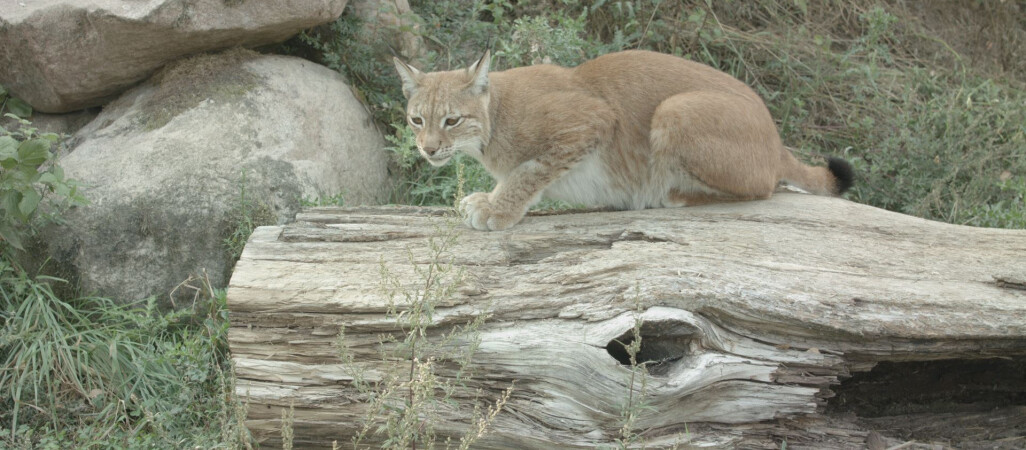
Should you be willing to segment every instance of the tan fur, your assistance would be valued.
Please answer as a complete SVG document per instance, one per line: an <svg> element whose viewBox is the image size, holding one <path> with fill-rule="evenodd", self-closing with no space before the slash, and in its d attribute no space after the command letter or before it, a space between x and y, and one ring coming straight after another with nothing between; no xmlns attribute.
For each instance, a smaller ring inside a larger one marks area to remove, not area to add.
<svg viewBox="0 0 1026 450"><path fill-rule="evenodd" d="M464 151L482 163L498 182L492 193L473 193L461 201L469 225L482 230L503 230L518 222L534 202L544 196L594 206L635 209L769 198L782 178L816 194L836 194L837 179L827 168L803 166L783 145L769 112L757 94L741 82L713 68L672 56L646 51L628 51L604 55L574 68L540 65L488 73L488 54L468 69L424 74L396 59L396 63L408 101L407 112L421 153L433 164L442 165L457 151Z"/></svg>

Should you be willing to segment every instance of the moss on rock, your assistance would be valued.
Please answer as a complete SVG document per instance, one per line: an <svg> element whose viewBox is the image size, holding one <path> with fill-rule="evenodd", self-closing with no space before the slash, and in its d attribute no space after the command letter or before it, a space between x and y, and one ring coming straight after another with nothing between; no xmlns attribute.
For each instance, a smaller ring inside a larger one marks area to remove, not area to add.
<svg viewBox="0 0 1026 450"><path fill-rule="evenodd" d="M142 111L144 127L149 130L159 129L183 112L197 106L202 102L208 99L220 102L240 98L258 85L258 76L244 68L243 63L258 57L259 53L244 48L234 48L223 52L212 54L203 54L187 58L171 63L155 75L152 81L157 90Z"/></svg>

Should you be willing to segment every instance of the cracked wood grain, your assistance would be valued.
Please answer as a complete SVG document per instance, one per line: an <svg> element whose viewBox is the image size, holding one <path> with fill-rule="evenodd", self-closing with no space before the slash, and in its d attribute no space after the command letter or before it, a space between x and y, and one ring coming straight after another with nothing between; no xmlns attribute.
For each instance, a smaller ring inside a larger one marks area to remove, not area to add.
<svg viewBox="0 0 1026 450"><path fill-rule="evenodd" d="M649 445L673 445L676 434L687 428L689 446L775 447L786 436L790 448L847 448L864 446L869 432L822 412L835 384L855 371L869 370L876 362L1020 356L1026 354L1026 231L971 228L927 221L841 200L783 193L767 201L662 210L534 215L508 231L488 233L462 229L450 258L467 274L457 294L436 309L431 340L480 315L487 315L473 364L478 375L456 396L468 400L479 390L492 400L515 379L516 391L480 448L590 448L610 444L618 431L619 410L626 397L629 371L608 350L611 341L625 337L633 325L635 302L643 308L643 339L656 361L648 381L651 407L638 421ZM330 448L331 441L347 442L364 410L333 345L340 326L344 326L351 351L367 374L382 373L398 362L379 359L381 334L398 333L381 290L380 266L384 264L405 283L416 285L415 265L427 265L427 238L441 229L445 210L406 207L316 208L300 214L295 224L257 229L237 265L227 294L233 322L229 337L238 378L237 391L249 403L248 427L266 445L275 445L281 408L295 402L296 447ZM454 409L445 413L439 432L456 433L469 427L469 411Z"/></svg>

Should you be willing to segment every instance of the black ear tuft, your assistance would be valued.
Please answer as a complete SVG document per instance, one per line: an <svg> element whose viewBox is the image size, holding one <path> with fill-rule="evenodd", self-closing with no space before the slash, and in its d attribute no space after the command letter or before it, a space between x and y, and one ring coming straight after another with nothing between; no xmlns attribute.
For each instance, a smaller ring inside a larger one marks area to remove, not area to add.
<svg viewBox="0 0 1026 450"><path fill-rule="evenodd" d="M840 158L830 157L828 160L828 168L836 179L836 194L841 195L854 185L854 172L852 166L846 161Z"/></svg>
<svg viewBox="0 0 1026 450"><path fill-rule="evenodd" d="M471 91L475 94L482 94L487 92L489 84L488 76L490 64L490 50L486 50L482 56L473 64L467 69L468 73L472 75L472 80L470 84Z"/></svg>

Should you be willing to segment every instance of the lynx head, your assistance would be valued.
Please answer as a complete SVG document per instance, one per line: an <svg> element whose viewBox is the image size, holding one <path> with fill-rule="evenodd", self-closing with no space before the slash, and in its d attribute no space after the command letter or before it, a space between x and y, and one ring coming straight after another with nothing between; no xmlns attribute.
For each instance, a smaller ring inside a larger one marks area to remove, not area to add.
<svg viewBox="0 0 1026 450"><path fill-rule="evenodd" d="M431 165L442 166L458 151L462 151L476 158L480 158L483 147L487 145L490 134L490 121L488 113L489 99L489 52L485 52L480 59L468 68L451 71L424 73L396 58L394 62L402 83L403 92L407 100L407 121L414 131L418 149Z"/></svg>

